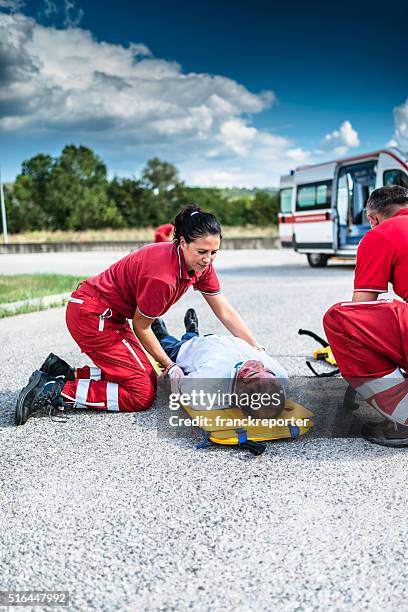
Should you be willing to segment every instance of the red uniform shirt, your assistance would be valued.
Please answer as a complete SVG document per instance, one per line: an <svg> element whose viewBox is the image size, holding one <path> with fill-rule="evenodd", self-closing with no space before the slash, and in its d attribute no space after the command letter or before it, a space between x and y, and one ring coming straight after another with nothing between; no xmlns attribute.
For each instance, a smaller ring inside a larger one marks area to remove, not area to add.
<svg viewBox="0 0 408 612"><path fill-rule="evenodd" d="M88 284L100 291L107 303L113 310L127 318L133 318L137 306L140 313L149 318L155 319L165 313L187 290L191 286L205 294L214 295L220 293L220 285L215 271L211 263L203 272L188 273L180 247L172 243L159 243L146 246L128 255L100 274L87 280Z"/></svg>
<svg viewBox="0 0 408 612"><path fill-rule="evenodd" d="M387 292L389 281L393 286L394 292L408 302L408 208L403 208L391 217L377 225L364 236L358 248L354 284L354 291L369 291L379 293Z"/></svg>

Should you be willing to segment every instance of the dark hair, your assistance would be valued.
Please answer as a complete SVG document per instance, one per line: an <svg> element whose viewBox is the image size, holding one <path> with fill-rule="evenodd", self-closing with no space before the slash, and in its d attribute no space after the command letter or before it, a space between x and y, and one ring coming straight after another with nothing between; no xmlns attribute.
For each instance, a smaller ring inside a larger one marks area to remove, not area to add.
<svg viewBox="0 0 408 612"><path fill-rule="evenodd" d="M188 244L196 239L209 235L217 235L222 238L220 223L214 215L210 213L201 210L198 206L193 204L183 209L176 217L173 223L174 227L174 242L178 243L182 235Z"/></svg>
<svg viewBox="0 0 408 612"><path fill-rule="evenodd" d="M380 213L386 214L388 210L395 206L408 206L408 189L401 186L392 185L379 188L374 190L368 198L366 207L369 214L372 211L376 211Z"/></svg>

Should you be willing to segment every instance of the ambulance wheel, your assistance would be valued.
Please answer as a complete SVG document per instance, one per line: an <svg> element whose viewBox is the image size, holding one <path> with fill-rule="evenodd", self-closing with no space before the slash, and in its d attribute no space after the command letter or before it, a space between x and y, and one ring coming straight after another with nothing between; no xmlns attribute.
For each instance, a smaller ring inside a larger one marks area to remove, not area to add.
<svg viewBox="0 0 408 612"><path fill-rule="evenodd" d="M328 255L319 253L308 253L307 255L307 259L310 266L314 268L318 268L325 267L327 264L329 258Z"/></svg>

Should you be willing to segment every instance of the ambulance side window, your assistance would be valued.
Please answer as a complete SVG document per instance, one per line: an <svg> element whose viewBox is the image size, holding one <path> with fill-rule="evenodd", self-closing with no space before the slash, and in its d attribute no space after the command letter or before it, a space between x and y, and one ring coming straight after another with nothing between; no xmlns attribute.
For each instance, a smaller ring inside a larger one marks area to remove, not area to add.
<svg viewBox="0 0 408 612"><path fill-rule="evenodd" d="M280 212L284 214L287 214L292 212L292 195L293 189L291 188L285 188L280 191Z"/></svg>
<svg viewBox="0 0 408 612"><path fill-rule="evenodd" d="M297 190L296 209L298 211L320 209L326 209L331 207L331 191L332 181L319 181L321 182L304 185L299 185Z"/></svg>
<svg viewBox="0 0 408 612"><path fill-rule="evenodd" d="M383 179L383 185L385 186L394 185L403 187L408 188L408 177L405 173L400 170L388 170L384 172Z"/></svg>

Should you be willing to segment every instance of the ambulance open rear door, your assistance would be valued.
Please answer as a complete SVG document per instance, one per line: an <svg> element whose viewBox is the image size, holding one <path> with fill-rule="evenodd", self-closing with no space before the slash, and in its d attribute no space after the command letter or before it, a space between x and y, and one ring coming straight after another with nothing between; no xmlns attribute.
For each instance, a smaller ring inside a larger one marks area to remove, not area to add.
<svg viewBox="0 0 408 612"><path fill-rule="evenodd" d="M389 150L381 151L378 161L377 172L377 180L376 187L391 185L396 185L408 188L408 155L402 153L397 149L391 149Z"/></svg>

